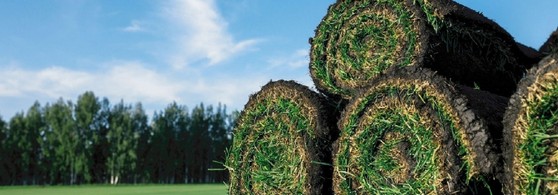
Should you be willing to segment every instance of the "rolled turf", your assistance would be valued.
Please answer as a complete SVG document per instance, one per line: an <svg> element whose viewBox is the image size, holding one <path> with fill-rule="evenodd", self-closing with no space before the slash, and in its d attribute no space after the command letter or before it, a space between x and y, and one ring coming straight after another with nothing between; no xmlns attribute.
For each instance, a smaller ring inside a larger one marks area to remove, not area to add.
<svg viewBox="0 0 558 195"><path fill-rule="evenodd" d="M240 116L233 132L234 138L226 165L230 174L229 194L331 194L331 177L332 173L331 158L331 144L335 130L335 119L332 111L324 98L306 87L291 81L268 82L259 92L251 96Z"/></svg>
<svg viewBox="0 0 558 195"><path fill-rule="evenodd" d="M340 99L350 99L358 89L379 74L393 67L418 66L425 66L434 70L460 84L472 87L477 86L484 90L509 97L515 91L516 85L526 69L522 64L532 64L537 63L524 54L510 35L497 24L478 13L453 1L447 0L338 0L335 4L331 5L327 14L316 29L315 36L311 39L310 72L317 89L332 97Z"/></svg>
<svg viewBox="0 0 558 195"><path fill-rule="evenodd" d="M507 99L474 89L457 86L442 77L427 69L411 67L393 71L374 79L369 87L363 90L350 102L342 113L338 126L341 131L334 150L334 190L336 194L452 194L486 192L490 186L496 186L495 192L500 191L496 177L500 171L501 158L493 139L501 138L501 122Z"/></svg>
<svg viewBox="0 0 558 195"><path fill-rule="evenodd" d="M519 84L518 90L511 98L504 119L504 144L503 151L505 156L506 180L505 186L508 194L558 194L558 73L558 54L554 53L544 59L535 67L529 71L527 75Z"/></svg>

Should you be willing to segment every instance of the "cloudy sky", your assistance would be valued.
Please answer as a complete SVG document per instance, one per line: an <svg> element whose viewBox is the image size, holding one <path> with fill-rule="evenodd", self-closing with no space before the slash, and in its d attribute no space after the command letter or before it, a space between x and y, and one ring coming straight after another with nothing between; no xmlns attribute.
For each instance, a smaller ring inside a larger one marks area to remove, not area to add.
<svg viewBox="0 0 558 195"><path fill-rule="evenodd" d="M56 101L59 97L76 102L76 97L86 91L93 91L97 96L107 97L114 103L122 99L128 103L142 102L148 113L160 110L173 101L191 107L201 102L208 104L224 103L231 109L241 110L249 96L270 80L289 79L311 86L312 84L308 71L309 47L308 40L334 0L163 0L159 1L145 0L47 0L41 1L21 0L0 0L0 115L5 119L18 112L27 110L36 99L43 104ZM558 25L558 0L525 1L521 0L460 0L459 2L481 12L498 23L512 34L518 41L537 49Z"/></svg>

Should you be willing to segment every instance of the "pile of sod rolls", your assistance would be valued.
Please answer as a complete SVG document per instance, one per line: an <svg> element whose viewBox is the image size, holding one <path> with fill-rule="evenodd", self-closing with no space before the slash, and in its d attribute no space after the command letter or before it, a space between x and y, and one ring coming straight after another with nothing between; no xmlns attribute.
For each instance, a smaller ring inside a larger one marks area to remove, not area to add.
<svg viewBox="0 0 558 195"><path fill-rule="evenodd" d="M471 9L449 0L339 0L331 6L310 41L311 45L309 70L318 93L293 81L272 81L250 97L233 130L234 139L225 164L230 173L229 194L508 194L558 193L558 51L557 32L537 51L514 41L513 37L497 24Z"/></svg>

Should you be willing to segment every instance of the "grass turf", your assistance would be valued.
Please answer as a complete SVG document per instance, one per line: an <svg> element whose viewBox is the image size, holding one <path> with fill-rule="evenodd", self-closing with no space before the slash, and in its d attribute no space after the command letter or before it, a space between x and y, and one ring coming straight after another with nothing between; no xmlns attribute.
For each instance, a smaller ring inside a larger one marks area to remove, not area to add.
<svg viewBox="0 0 558 195"><path fill-rule="evenodd" d="M510 35L495 23L476 12L457 3L445 0L390 0L366 1L341 0L330 7L327 14L317 28L316 33L311 41L310 72L316 86L321 91L333 97L344 99L349 99L364 85L371 79L391 68L410 66L425 66L433 69L461 84L472 87L476 85L485 90L508 96L515 90L515 85L524 72L524 67L520 65L526 58ZM493 78L500 78L496 82Z"/></svg>
<svg viewBox="0 0 558 195"><path fill-rule="evenodd" d="M249 101L240 115L234 130L234 140L225 166L230 170L230 190L232 194L261 193L286 194L316 194L327 193L331 191L331 181L327 179L331 174L331 165L330 132L331 121L327 116L331 115L325 105L325 100L319 95L311 91L306 87L291 81L278 81L267 84L257 93L251 96Z"/></svg>
<svg viewBox="0 0 558 195"><path fill-rule="evenodd" d="M182 185L176 184L178 185L120 185L116 186L106 185L92 185L70 186L6 186L0 187L0 195L34 195L38 194L45 195L60 195L65 194L88 195L125 195L142 194L149 195L147 194L160 195L196 195L200 194L209 195L223 195L227 194L227 189L225 184L188 184Z"/></svg>
<svg viewBox="0 0 558 195"><path fill-rule="evenodd" d="M553 54L542 60L537 67L530 70L527 76L521 81L517 92L510 101L510 105L506 113L504 122L505 142L504 153L506 157L507 190L508 193L523 194L558 194L558 188L558 86L558 54Z"/></svg>
<svg viewBox="0 0 558 195"><path fill-rule="evenodd" d="M483 178L492 176L497 165L498 159L494 152L487 126L479 116L473 113L466 97L462 96L450 82L428 70L409 68L381 76L352 100L343 112L339 125L341 132L334 158L334 189L337 194L424 194L434 193L449 194L457 193L476 192L471 187L483 187L486 183Z"/></svg>

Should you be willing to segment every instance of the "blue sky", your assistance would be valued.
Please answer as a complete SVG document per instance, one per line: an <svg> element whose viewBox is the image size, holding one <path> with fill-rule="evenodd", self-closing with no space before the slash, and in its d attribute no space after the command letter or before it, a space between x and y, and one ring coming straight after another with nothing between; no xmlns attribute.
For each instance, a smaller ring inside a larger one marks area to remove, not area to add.
<svg viewBox="0 0 558 195"><path fill-rule="evenodd" d="M1 0L0 5L0 115L5 119L20 111L26 111L36 99L43 104L56 101L60 97L75 102L78 95L86 91L94 91L97 96L107 97L114 103L122 99L128 103L142 102L148 113L161 110L172 101L192 107L201 102L208 104L224 103L231 109L242 109L249 96L270 80L291 79L312 87L308 69L309 39L333 0L185 0L181 1L167 0L156 1L146 0L93 1L79 0ZM521 0L493 0L489 1L471 0L460 0L459 2L481 12L487 17L495 20L520 42L537 49L558 25L558 0L527 1Z"/></svg>

